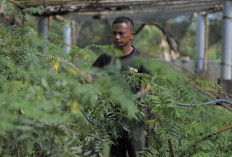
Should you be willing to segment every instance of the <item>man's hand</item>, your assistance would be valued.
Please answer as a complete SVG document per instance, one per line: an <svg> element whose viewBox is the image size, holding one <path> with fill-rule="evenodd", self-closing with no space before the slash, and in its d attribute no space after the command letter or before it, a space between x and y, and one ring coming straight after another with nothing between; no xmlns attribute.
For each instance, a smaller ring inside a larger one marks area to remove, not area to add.
<svg viewBox="0 0 232 157"><path fill-rule="evenodd" d="M149 92L151 89L151 84L147 84L146 88L143 89L137 93L137 95L141 95L141 94Z"/></svg>
<svg viewBox="0 0 232 157"><path fill-rule="evenodd" d="M93 82L93 79L91 75L84 72L81 72L82 77L81 82L82 83L86 83L86 82L90 83Z"/></svg>

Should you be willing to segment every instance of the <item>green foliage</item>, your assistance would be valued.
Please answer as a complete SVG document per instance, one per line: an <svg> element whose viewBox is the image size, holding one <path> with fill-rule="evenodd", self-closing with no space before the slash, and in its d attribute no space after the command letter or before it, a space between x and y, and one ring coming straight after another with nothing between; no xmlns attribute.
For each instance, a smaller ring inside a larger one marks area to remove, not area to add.
<svg viewBox="0 0 232 157"><path fill-rule="evenodd" d="M149 136L149 147L144 151L144 156L170 156L170 151L168 143L168 140L171 139L175 155L178 156L226 156L232 152L227 149L231 147L231 130L215 136L204 141L203 138L227 126L231 126L232 122L229 117L231 117L231 113L228 111L222 108L214 106L200 106L201 103L211 100L206 96L205 96L189 84L193 84L203 89L221 90L221 88L218 84L211 82L201 80L198 78L189 80L184 74L176 73L169 68L161 65L162 64L153 62L149 63L146 61L146 65L148 69L157 74L152 78L150 78L152 85L152 89L149 96L143 99L144 104L148 104L151 115L147 120L147 125L152 127L153 132L152 136ZM169 102L172 101L198 105L193 108L187 108L178 106L175 104ZM220 143L225 140L227 146L221 147L218 143ZM197 142L202 140L202 142L195 143Z"/></svg>
<svg viewBox="0 0 232 157"><path fill-rule="evenodd" d="M6 8L6 10L7 14L11 14L16 12L16 11L13 5L10 5L12 4L8 1L10 0L0 0L0 4L5 6Z"/></svg>
<svg viewBox="0 0 232 157"><path fill-rule="evenodd" d="M196 30L193 30L189 29L186 33L181 42L180 50L179 50L181 55L184 56L189 56L194 59L196 56L197 49L196 40Z"/></svg>
<svg viewBox="0 0 232 157"><path fill-rule="evenodd" d="M32 15L36 14L41 15L42 15L42 10L41 10L37 8L26 8L21 11L24 13L26 13Z"/></svg>
<svg viewBox="0 0 232 157"><path fill-rule="evenodd" d="M170 68L152 60L139 58L135 64L142 64L150 71L151 75L135 73L131 71L120 72L120 63L109 65L103 69L91 68L91 65L98 55L94 52L105 52L114 56L119 56L118 52L110 46L91 45L85 48L73 46L69 54L63 53L62 43L63 37L53 32L49 32L49 43L46 45L48 49L47 53L43 55L43 48L44 44L35 31L31 26L26 24L22 27L0 27L0 143L0 156L88 156L102 156L106 154L105 147L111 145L114 138L119 137L122 129L130 131L140 121L145 119L147 126L150 126L152 135L148 137L148 145L141 155L146 156L171 156L168 141L172 141L175 156L228 156L231 152L232 141L231 130L223 132L203 141L204 137L232 124L231 113L224 109L216 106L200 106L201 102L211 100L197 91L190 83L205 89L220 90L219 86L214 83L203 81L199 79L190 79L182 73L176 72ZM151 91L139 95L131 92L130 87L140 85L144 88L151 83ZM93 119L94 123L108 124L108 127L98 127L88 122L84 116L84 111ZM179 106L169 101L175 101L198 105L194 108L187 108ZM91 74L95 80L90 83L83 83L84 76L82 72ZM146 117L141 110L141 106L146 106L149 113ZM119 121L114 122L114 117L120 115Z"/></svg>
<svg viewBox="0 0 232 157"><path fill-rule="evenodd" d="M221 59L221 55L222 53L221 54L222 48L222 41L219 41L219 42L215 44L210 47L209 48L209 60L216 60Z"/></svg>
<svg viewBox="0 0 232 157"><path fill-rule="evenodd" d="M103 44L108 45L112 43L113 43L111 33L111 25L109 21L105 19L100 20L100 19L95 20L94 18L92 21L81 21L77 23L77 36L80 38L77 38L77 43L79 47L83 47L82 48L94 43L95 44Z"/></svg>
<svg viewBox="0 0 232 157"><path fill-rule="evenodd" d="M150 57L156 58L160 58L159 57L161 53L161 50L160 45L162 32L156 27L151 25L148 25L143 28L143 30L137 35L136 35L133 41L133 44L145 54Z"/></svg>
<svg viewBox="0 0 232 157"><path fill-rule="evenodd" d="M29 25L23 28L11 27L6 28L0 27L0 33L2 42L0 46L1 52L0 84L1 116L0 128L1 155L14 156L19 153L22 156L72 156L77 155L88 156L92 155L95 156L103 151L103 145L112 143L106 129L94 127L84 119L82 111L86 111L96 122L105 123L112 123L112 120L104 121L106 115L113 107L116 102L121 104L122 110L122 117L131 119L135 117L136 107L130 92L129 87L125 88L125 84L120 77L120 72L118 67L111 67L101 72L96 69L89 70L90 65L97 57L91 49L96 48L104 51L112 49L110 46L101 46L93 45L84 49L73 47L70 54L64 54L59 36L52 33L49 38L57 40L51 40L48 45L48 53L45 55L42 50L44 45L35 32ZM88 71L96 77L94 83L90 84L82 84L80 80L82 79L82 71ZM118 125L112 124L112 132L116 132L115 136L118 136L116 130ZM77 65L72 64L72 59ZM123 94L121 93L124 86Z"/></svg>

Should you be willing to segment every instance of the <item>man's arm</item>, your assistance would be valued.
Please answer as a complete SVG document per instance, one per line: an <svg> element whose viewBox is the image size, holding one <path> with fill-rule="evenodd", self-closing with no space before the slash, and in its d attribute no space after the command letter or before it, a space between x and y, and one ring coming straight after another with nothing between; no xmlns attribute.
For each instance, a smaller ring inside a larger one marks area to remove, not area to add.
<svg viewBox="0 0 232 157"><path fill-rule="evenodd" d="M93 64L92 67L96 67L101 68L109 64L111 60L111 57L106 54L103 54L99 56Z"/></svg>
<svg viewBox="0 0 232 157"><path fill-rule="evenodd" d="M92 65L92 67L96 67L100 68L104 67L104 66L109 64L111 59L111 57L106 54L103 54L99 56ZM89 82L93 82L93 77L89 74L83 72L81 73L82 77L81 82L83 83L87 82L91 83Z"/></svg>

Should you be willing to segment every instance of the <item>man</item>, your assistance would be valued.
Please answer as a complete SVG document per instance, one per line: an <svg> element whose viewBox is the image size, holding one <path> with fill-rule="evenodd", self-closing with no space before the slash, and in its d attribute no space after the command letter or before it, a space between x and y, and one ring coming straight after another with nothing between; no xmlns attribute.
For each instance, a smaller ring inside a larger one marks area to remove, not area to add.
<svg viewBox="0 0 232 157"><path fill-rule="evenodd" d="M122 66L122 70L132 70L135 72L143 73L147 73L147 72L143 66L141 66L133 67L132 63L133 59L140 55L140 51L135 48L132 44L132 40L135 36L134 27L133 21L129 18L125 16L119 16L113 21L112 30L112 34L115 47L116 48L122 52L122 56L119 58L121 62ZM129 138L128 134L125 130L123 137L118 138L114 145L111 146L110 151L111 157L127 157L126 152L131 157L139 157L138 151L144 150L143 149L145 145L145 124L142 122L135 128L132 131L134 135L132 138ZM110 64L112 57L108 55L104 54L101 54L93 64L94 67L98 67L100 68ZM133 93L138 93L142 89L138 88L133 88Z"/></svg>

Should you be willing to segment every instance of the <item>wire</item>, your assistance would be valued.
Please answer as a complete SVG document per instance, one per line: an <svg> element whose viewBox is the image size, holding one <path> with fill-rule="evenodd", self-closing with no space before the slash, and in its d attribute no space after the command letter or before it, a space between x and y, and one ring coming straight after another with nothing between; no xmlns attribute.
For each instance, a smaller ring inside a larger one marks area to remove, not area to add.
<svg viewBox="0 0 232 157"><path fill-rule="evenodd" d="M161 97L161 101L165 102L164 101L171 103L176 104L180 106L189 107L194 107L200 105L210 105L220 103L224 103L228 104L232 106L232 102L229 101L224 99L218 99L210 101L200 104L196 105L197 104L187 104L174 101L167 100L163 100ZM139 95L138 98L142 98L152 96L146 93L143 93Z"/></svg>
<svg viewBox="0 0 232 157"><path fill-rule="evenodd" d="M228 103L226 104L232 105L232 102L231 102L227 100L221 99L217 99L212 101L211 101L200 104L199 105L210 105L220 103ZM181 103L173 101L166 101L168 102L179 105L180 106L188 107L192 107L199 106L195 104L189 104Z"/></svg>
<svg viewBox="0 0 232 157"><path fill-rule="evenodd" d="M172 101L166 100L167 102L175 104L180 106L189 107L195 107L201 105L210 105L220 103L224 103L228 104L232 106L232 102L229 101L224 99L217 99L215 100L209 101L198 105L194 104L188 104ZM117 115L117 117L113 119L114 120L110 123L105 124L107 123L100 124L102 123L96 123L89 117L85 111L83 111L83 113L88 122L89 122L94 125L98 127L105 127L109 126L112 122L116 122L120 117L120 115ZM138 96L140 98L150 96L146 94L140 94L142 95ZM162 101L164 101L163 99Z"/></svg>
<svg viewBox="0 0 232 157"><path fill-rule="evenodd" d="M118 120L120 116L118 115L115 117L111 123L101 123L103 124L99 123L96 123L89 117L85 111L83 111L83 113L88 122L98 127L103 127L103 128L108 126L112 123L117 121Z"/></svg>
<svg viewBox="0 0 232 157"><path fill-rule="evenodd" d="M59 59L60 61L69 65L78 72L78 70L75 66L75 65L62 58L59 58L54 56L41 54L37 54L37 55L52 59ZM228 104L232 106L232 102L229 101L224 99L218 99L211 101L200 104L199 105L210 105L220 103L224 103ZM93 122L93 120L88 116L86 112L83 111L83 113L85 117L90 123L99 127L105 127L109 125L110 125L110 123L108 124L102 124ZM180 106L188 107L192 107L199 106L195 104L188 104L172 101L166 100L167 102L179 105ZM136 95L138 99L139 98L142 98L152 96L146 93L141 93L140 95ZM117 117L112 121L115 122L118 120L120 116L118 114ZM164 101L163 99L162 101Z"/></svg>

